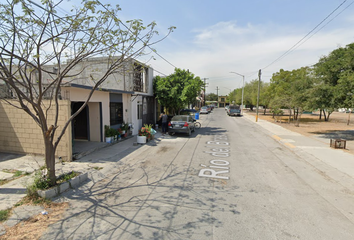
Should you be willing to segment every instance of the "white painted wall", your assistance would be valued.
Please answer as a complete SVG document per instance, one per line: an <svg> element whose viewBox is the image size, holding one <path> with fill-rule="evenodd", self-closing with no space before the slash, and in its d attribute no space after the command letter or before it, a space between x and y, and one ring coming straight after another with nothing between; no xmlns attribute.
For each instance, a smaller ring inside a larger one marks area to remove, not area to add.
<svg viewBox="0 0 354 240"><path fill-rule="evenodd" d="M89 111L89 115L90 133L90 141L94 141L99 142L101 141L100 120L100 114L99 103L97 102L93 102L95 103L90 102L89 104L88 102Z"/></svg>
<svg viewBox="0 0 354 240"><path fill-rule="evenodd" d="M97 103L102 102L102 134L104 134L104 125L110 125L109 101L109 93L107 92L99 91L95 91L90 100L91 103ZM70 87L64 87L63 86L62 91L66 91L67 96L68 95L71 102L79 102L86 101L87 98L90 91L85 89ZM95 127L99 128L100 127L99 123L97 126L97 119L95 120L96 124L95 126L91 126L91 117L90 120L90 127ZM97 132L97 131L90 128L90 132ZM92 134L91 137L91 141L95 141L92 138ZM98 111L98 116L96 117L100 117ZM90 110L90 116L91 114L91 108ZM97 136L95 136L95 139L97 139Z"/></svg>
<svg viewBox="0 0 354 240"><path fill-rule="evenodd" d="M131 105L131 112L133 128L133 135L137 135L138 133L138 132L142 126L142 119L138 119L138 105L142 105L142 98L141 96L135 97L137 96L132 96L131 99L132 100Z"/></svg>

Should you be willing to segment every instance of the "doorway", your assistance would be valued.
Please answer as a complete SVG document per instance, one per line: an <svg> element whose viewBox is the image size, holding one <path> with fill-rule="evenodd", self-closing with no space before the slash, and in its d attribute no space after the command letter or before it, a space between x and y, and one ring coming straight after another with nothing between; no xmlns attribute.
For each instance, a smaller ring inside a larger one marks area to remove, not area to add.
<svg viewBox="0 0 354 240"><path fill-rule="evenodd" d="M86 107L73 119L73 139L85 140L89 140L89 111L88 106L84 106ZM72 114L76 112L84 103L85 102L76 102L72 103Z"/></svg>

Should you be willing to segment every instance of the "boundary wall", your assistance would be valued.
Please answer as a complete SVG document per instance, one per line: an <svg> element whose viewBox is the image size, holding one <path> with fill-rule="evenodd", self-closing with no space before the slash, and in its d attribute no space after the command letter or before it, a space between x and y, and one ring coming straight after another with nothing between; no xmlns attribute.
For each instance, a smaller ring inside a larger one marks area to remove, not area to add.
<svg viewBox="0 0 354 240"><path fill-rule="evenodd" d="M0 101L0 152L4 152L22 154L44 155L44 145L43 138L40 127L35 122L32 117L21 109L18 109L10 105L4 101ZM67 129L63 137L62 137L56 152L56 157L62 157L63 161L68 161L72 160L72 129L70 125ZM60 133L62 128L71 115L71 102L68 100L59 100L59 113L58 128L56 131L56 136ZM49 125L53 122L55 110L55 106L52 101L51 107L48 113ZM45 106L50 106L50 100L43 101ZM14 100L9 100L14 104L19 103Z"/></svg>

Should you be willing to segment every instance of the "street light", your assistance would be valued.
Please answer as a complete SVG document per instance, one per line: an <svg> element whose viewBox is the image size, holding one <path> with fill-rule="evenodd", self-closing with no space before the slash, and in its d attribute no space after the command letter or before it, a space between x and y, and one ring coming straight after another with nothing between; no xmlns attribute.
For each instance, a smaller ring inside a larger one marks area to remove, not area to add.
<svg viewBox="0 0 354 240"><path fill-rule="evenodd" d="M235 74L243 77L242 92L241 107L241 111L243 115L243 106L244 92L244 82L245 76L241 74L235 72L231 72L229 73L234 73Z"/></svg>

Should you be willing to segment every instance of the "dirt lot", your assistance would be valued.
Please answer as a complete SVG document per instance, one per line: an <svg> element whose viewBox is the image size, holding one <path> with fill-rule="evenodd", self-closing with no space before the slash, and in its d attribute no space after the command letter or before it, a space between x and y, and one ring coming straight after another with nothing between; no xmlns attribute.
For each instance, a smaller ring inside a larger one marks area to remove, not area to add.
<svg viewBox="0 0 354 240"><path fill-rule="evenodd" d="M297 132L303 135L311 137L319 136L322 138L328 139L328 144L330 141L330 139L345 139L347 142L347 146L346 150L354 155L354 114L351 114L350 119L349 125L347 125L348 117L349 113L343 113L335 112L330 115L329 121L325 122L323 116L321 121L319 118L319 112L315 112L312 114L303 114L301 115L299 127L295 127L295 121L291 121L288 124L288 116L284 116L277 119L282 121L280 122L273 118L272 114L267 111L264 116L263 110L259 112L258 119L262 119L276 124L292 131ZM256 116L256 111L244 111L248 114ZM284 114L288 114L288 112L284 110Z"/></svg>

